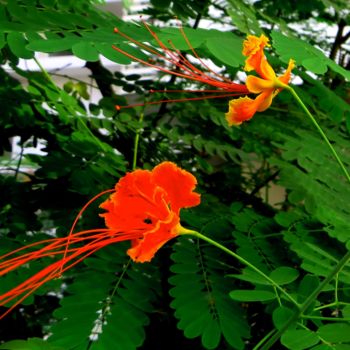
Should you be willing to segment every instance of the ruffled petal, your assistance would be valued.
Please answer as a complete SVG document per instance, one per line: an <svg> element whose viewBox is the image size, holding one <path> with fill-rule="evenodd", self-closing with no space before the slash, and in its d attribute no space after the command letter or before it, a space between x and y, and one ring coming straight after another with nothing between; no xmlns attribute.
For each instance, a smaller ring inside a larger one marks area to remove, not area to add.
<svg viewBox="0 0 350 350"><path fill-rule="evenodd" d="M247 97L242 97L238 99L231 100L229 103L229 110L225 115L228 122L229 126L235 125L239 125L243 122L248 120L252 118L257 111L261 112L267 109L271 104L273 96L273 89L269 89L259 95L254 99Z"/></svg>
<svg viewBox="0 0 350 350"><path fill-rule="evenodd" d="M154 256L157 251L170 240L179 235L181 231L181 227L179 217L174 213L173 213L166 222L158 222L157 226L152 230L144 233L143 237L137 240L133 240L132 247L127 252L131 259L136 262L147 262L151 260Z"/></svg>
<svg viewBox="0 0 350 350"><path fill-rule="evenodd" d="M268 89L270 89L274 88L274 81L272 80L267 80L253 76L248 76L246 80L246 85L248 89L251 93L255 93L257 94L262 92Z"/></svg>
<svg viewBox="0 0 350 350"><path fill-rule="evenodd" d="M254 100L248 97L240 97L240 98L229 101L229 111L225 115L227 121L229 126L236 125L240 125L244 121L251 119L257 110L256 105Z"/></svg>
<svg viewBox="0 0 350 350"><path fill-rule="evenodd" d="M244 69L248 71L260 69L261 60L264 56L263 50L265 46L269 46L269 39L263 34L259 37L257 37L252 35L248 35L246 40L243 43L243 49L242 54L247 57Z"/></svg>
<svg viewBox="0 0 350 350"><path fill-rule="evenodd" d="M188 172L178 167L173 162L164 162L154 168L152 172L153 181L158 186L165 190L171 210L178 214L180 209L195 206L200 203L200 194L192 192L196 186L197 182L196 178Z"/></svg>
<svg viewBox="0 0 350 350"><path fill-rule="evenodd" d="M161 199L167 196L165 191L155 185L152 181L152 172L145 170L138 170L129 173L119 180L116 186L116 191L104 202L99 206L108 212L99 215L105 218L105 223L108 228L121 232L132 232L144 230L149 230L158 220L162 220L168 217L169 213L169 209L166 203L167 202Z"/></svg>
<svg viewBox="0 0 350 350"><path fill-rule="evenodd" d="M287 69L283 75L279 77L278 76L278 80L285 84L288 84L291 78L291 71L294 69L295 65L295 61L292 59L290 59L289 62Z"/></svg>

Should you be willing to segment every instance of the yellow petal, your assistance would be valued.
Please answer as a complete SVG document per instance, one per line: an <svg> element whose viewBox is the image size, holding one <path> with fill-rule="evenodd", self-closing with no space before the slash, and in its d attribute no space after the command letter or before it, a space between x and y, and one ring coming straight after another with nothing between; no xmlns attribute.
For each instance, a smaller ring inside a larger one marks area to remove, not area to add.
<svg viewBox="0 0 350 350"><path fill-rule="evenodd" d="M257 97L255 100L257 102L255 102L257 106L257 111L260 112L264 111L269 108L272 102L274 96L273 89L269 90L267 90L259 95Z"/></svg>
<svg viewBox="0 0 350 350"><path fill-rule="evenodd" d="M242 54L247 57L253 55L260 50L261 50L266 46L270 46L269 43L269 39L263 34L259 37L252 35L248 35L246 39L243 43L243 49Z"/></svg>
<svg viewBox="0 0 350 350"><path fill-rule="evenodd" d="M270 89L274 88L274 81L272 80L267 80L254 76L248 76L246 80L246 85L249 91L253 93L260 93L268 89Z"/></svg>
<svg viewBox="0 0 350 350"><path fill-rule="evenodd" d="M290 59L289 62L287 69L283 75L279 77L278 76L278 80L285 84L288 84L290 80L291 76L291 72L293 68L294 70L295 65L295 61L292 59Z"/></svg>
<svg viewBox="0 0 350 350"><path fill-rule="evenodd" d="M243 122L248 120L252 118L257 111L261 112L267 109L271 105L273 97L273 89L270 89L258 95L254 100L248 97L243 97L229 101L229 111L225 115L227 121L230 126L239 125Z"/></svg>
<svg viewBox="0 0 350 350"><path fill-rule="evenodd" d="M276 75L273 69L269 63L264 55L261 59L260 64L255 70L263 79L271 80L275 80L276 76Z"/></svg>

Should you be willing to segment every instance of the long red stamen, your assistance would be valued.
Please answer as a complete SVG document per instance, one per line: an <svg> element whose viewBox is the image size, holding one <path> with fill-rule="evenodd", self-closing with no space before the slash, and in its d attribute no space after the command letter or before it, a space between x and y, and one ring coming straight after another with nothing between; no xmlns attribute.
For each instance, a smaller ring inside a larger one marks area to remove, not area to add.
<svg viewBox="0 0 350 350"><path fill-rule="evenodd" d="M63 260L65 258L68 248L70 242L70 238L72 234L79 219L88 206L98 198L107 193L113 192L116 190L112 189L107 190L103 191L96 195L85 204L76 217L73 223L69 233L67 242L66 246L66 250L63 256Z"/></svg>
<svg viewBox="0 0 350 350"><path fill-rule="evenodd" d="M60 252L64 253L64 250L60 251L56 250L62 247L66 247L68 238L68 237L52 238L54 239L45 240L31 244L16 250L10 253L11 254L39 245L45 244L44 247L33 252L30 252L7 260L0 263L0 276L5 274L16 268L29 262L33 260L38 259L44 256L56 255L60 253ZM92 239L100 235L101 232L109 232L109 229L92 229L75 233L71 238L71 244L80 242ZM83 237L87 235L93 233L97 233L99 234ZM1 259L6 256L9 256L9 254L4 255Z"/></svg>
<svg viewBox="0 0 350 350"><path fill-rule="evenodd" d="M200 76L204 77L205 78L209 78L206 74L195 67L180 53L180 51L175 48L172 44L170 40L169 39L169 43L174 51L171 51L159 38L155 32L151 30L150 26L144 21L142 19L142 22L147 30L156 41L158 44L169 57L171 62L180 69L187 72L191 75L195 75L196 73Z"/></svg>
<svg viewBox="0 0 350 350"><path fill-rule="evenodd" d="M195 97L189 98L171 99L167 99L150 102L148 102L137 104L128 105L124 106L118 105L115 106L117 110L118 110L137 107L149 105L153 105L160 104L164 102L169 103L175 102L196 101L209 99L220 98L225 98L234 96L238 96L242 95L238 93L234 94L229 94L225 93L227 94L218 95L214 95ZM171 91L172 90L168 91L171 92Z"/></svg>
<svg viewBox="0 0 350 350"><path fill-rule="evenodd" d="M191 44L185 32L181 22L177 19L179 29L185 40L188 46L193 54L206 69L213 74L219 78L229 83L233 83L230 80L212 70L199 56Z"/></svg>
<svg viewBox="0 0 350 350"><path fill-rule="evenodd" d="M79 248L69 249L65 257L46 267L28 279L6 293L0 296L0 306L4 305L16 298L21 296L5 313L0 316L0 320L5 316L26 298L41 286L48 281L61 276L63 272L71 268L98 250L110 244L122 241L136 239L142 237L142 231L136 231L129 233L122 233L114 232L108 229L96 230L83 231L72 235L71 240L71 244L74 242L77 235L79 240L93 240ZM83 233L97 233L95 232L100 232L91 236L84 237ZM25 261L34 260L29 257L28 256ZM56 239L59 240L66 240L68 237ZM38 258L34 251L34 259ZM39 257L46 256L44 254Z"/></svg>
<svg viewBox="0 0 350 350"><path fill-rule="evenodd" d="M174 65L178 69L174 70L171 70L161 66L158 66L149 62L134 56L118 47L113 45L112 47L117 51L128 57L145 65L159 70L165 73L177 76L182 78L200 82L220 88L229 92L236 92L241 94L245 94L249 93L245 85L232 82L219 74L216 73L212 70L201 60L189 41L182 27L180 25L180 30L189 48L193 54L199 61L200 63L220 80L211 77L193 65L180 51L175 48L173 44L169 41L172 49L170 49L160 40L158 36L145 21L142 21L146 29L155 40L159 46L164 51L165 55L160 54L159 52L119 31L121 30L115 29L115 32L132 43L149 53L152 53L164 60Z"/></svg>

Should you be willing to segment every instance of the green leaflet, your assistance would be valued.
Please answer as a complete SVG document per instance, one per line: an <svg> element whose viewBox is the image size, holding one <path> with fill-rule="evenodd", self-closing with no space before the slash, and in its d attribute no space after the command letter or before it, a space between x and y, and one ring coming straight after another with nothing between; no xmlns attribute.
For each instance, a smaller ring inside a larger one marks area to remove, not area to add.
<svg viewBox="0 0 350 350"><path fill-rule="evenodd" d="M64 348L52 345L48 343L48 342L38 338L30 338L27 340L18 340L10 341L0 345L0 349L9 350L64 350Z"/></svg>
<svg viewBox="0 0 350 350"><path fill-rule="evenodd" d="M276 298L276 294L272 292L263 290L234 290L229 293L229 295L233 300L241 302L257 302L255 301L265 302L274 300Z"/></svg>
<svg viewBox="0 0 350 350"><path fill-rule="evenodd" d="M210 38L206 40L206 45L209 51L219 60L224 64L234 67L238 67L244 65L244 57L241 52L242 52L242 39L232 35L232 37L228 38Z"/></svg>
<svg viewBox="0 0 350 350"><path fill-rule="evenodd" d="M294 350L300 350L307 349L314 345L316 345L319 341L319 339L316 333L311 331L307 329L299 329L295 330L288 330L282 335L281 339L281 343L289 349Z"/></svg>
<svg viewBox="0 0 350 350"><path fill-rule="evenodd" d="M268 274L282 264L278 256L274 252L277 246L273 246L265 235L267 235L278 233L280 229L273 220L264 216L260 215L255 211L245 207L244 209L239 211L233 210L231 222L235 225L235 230L231 233L238 247L237 252L238 254L246 259L262 271Z"/></svg>
<svg viewBox="0 0 350 350"><path fill-rule="evenodd" d="M12 32L7 35L7 42L13 54L20 58L26 59L30 59L34 57L34 52L27 50L26 47L27 41L23 34L21 33Z"/></svg>
<svg viewBox="0 0 350 350"><path fill-rule="evenodd" d="M75 56L84 60L92 62L97 61L98 61L99 57L99 53L93 44L94 43L84 42L80 42L78 43L73 45L72 47L72 51Z"/></svg>

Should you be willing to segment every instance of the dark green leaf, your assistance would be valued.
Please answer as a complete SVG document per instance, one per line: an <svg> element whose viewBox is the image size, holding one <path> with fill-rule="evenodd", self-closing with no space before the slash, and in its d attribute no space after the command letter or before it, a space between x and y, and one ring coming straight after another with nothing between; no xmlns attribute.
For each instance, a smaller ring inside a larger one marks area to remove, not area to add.
<svg viewBox="0 0 350 350"><path fill-rule="evenodd" d="M262 302L269 301L276 299L276 294L272 292L263 290L234 290L229 293L229 296L234 300L242 302L256 302L258 301Z"/></svg>
<svg viewBox="0 0 350 350"><path fill-rule="evenodd" d="M312 346L317 344L320 340L316 333L306 329L300 329L296 330L288 330L282 335L281 339L281 343L289 349L294 350L301 350L309 348Z"/></svg>

